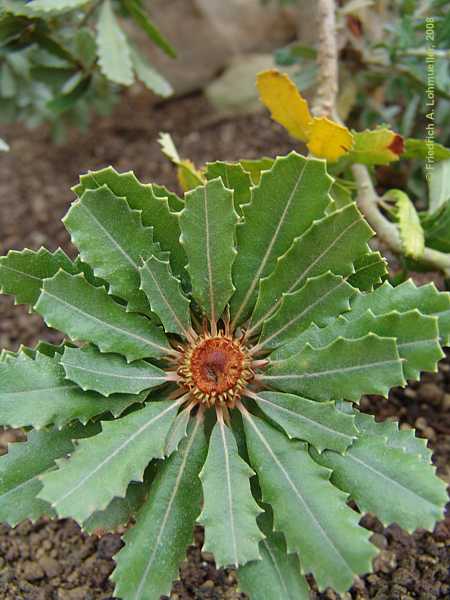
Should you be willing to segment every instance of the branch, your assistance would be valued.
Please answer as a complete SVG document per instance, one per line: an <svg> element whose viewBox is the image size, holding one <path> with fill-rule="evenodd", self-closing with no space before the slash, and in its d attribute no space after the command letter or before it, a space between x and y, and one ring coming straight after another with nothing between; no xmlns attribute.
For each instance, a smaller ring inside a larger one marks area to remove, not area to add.
<svg viewBox="0 0 450 600"><path fill-rule="evenodd" d="M338 55L335 12L336 8L334 0L318 0L318 25L320 46L318 57L319 83L314 104L313 112L317 115L323 115L332 116L335 120L339 120L336 109L336 101L338 89ZM383 216L379 208L379 198L374 187L367 167L360 164L353 164L352 171L357 187L357 205L379 238L396 254L403 254L403 247L397 227ZM433 270L442 270L446 276L450 276L450 254L443 253L429 248L425 248L421 261Z"/></svg>
<svg viewBox="0 0 450 600"><path fill-rule="evenodd" d="M356 181L358 190L357 201L358 206L370 225L375 231L379 239L386 243L392 251L398 254L403 254L403 248L400 236L396 226L383 216L378 207L379 198L375 190L370 176L367 169L364 165L356 164L352 166L352 172ZM450 254L443 253L426 247L420 261L433 270L442 270L446 276L450 276Z"/></svg>
<svg viewBox="0 0 450 600"><path fill-rule="evenodd" d="M319 70L319 82L313 107L313 112L315 115L335 117L338 86L338 54L336 30L335 8L335 4L334 0L318 0L318 8L317 12L319 36L319 46L317 59Z"/></svg>

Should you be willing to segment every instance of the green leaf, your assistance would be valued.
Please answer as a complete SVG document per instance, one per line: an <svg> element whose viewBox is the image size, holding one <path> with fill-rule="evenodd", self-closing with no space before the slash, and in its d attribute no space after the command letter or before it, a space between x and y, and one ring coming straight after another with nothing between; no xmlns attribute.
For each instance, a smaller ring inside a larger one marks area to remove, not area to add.
<svg viewBox="0 0 450 600"><path fill-rule="evenodd" d="M428 213L435 213L441 206L447 202L450 197L450 158L449 158L434 166L429 181L429 204Z"/></svg>
<svg viewBox="0 0 450 600"><path fill-rule="evenodd" d="M417 309L402 313L395 311L382 315L375 316L370 310L354 317L351 311L340 317L328 326L321 329L315 326L309 328L293 341L282 348L273 356L274 360L283 360L301 351L307 343L315 348L323 347L333 342L336 338L357 339L371 333L381 337L391 337L396 338L397 347L400 357L403 361L403 371L406 379L419 379L421 371L437 371L437 362L444 356L439 343L439 333L437 325L437 318L423 315Z"/></svg>
<svg viewBox="0 0 450 600"><path fill-rule="evenodd" d="M179 220L172 210L182 210L184 204L173 194L161 186L140 183L133 172L120 173L109 167L98 171L90 172L80 177L80 184L72 189L80 198L86 189L95 189L103 185L107 185L115 195L126 199L131 209L141 211L142 222L146 227L153 226L154 234L163 251L170 251L170 260L173 272L179 276L183 273L187 260L183 247L179 242L180 232Z"/></svg>
<svg viewBox="0 0 450 600"><path fill-rule="evenodd" d="M257 186L260 182L262 173L265 171L269 171L272 167L275 159L267 157L265 157L258 159L247 159L241 160L239 164L240 164L245 171L249 174L253 184Z"/></svg>
<svg viewBox="0 0 450 600"><path fill-rule="evenodd" d="M131 55L132 63L136 73L137 78L149 89L160 96L166 98L173 94L173 88L169 82L154 68L150 64L142 55L132 48L131 51Z"/></svg>
<svg viewBox="0 0 450 600"><path fill-rule="evenodd" d="M373 512L386 524L395 522L408 531L421 527L432 530L436 521L442 519L445 506L448 499L444 482L436 478L433 465L425 465L421 459L401 449L387 446L385 437L373 435L356 440L344 457L331 451L325 451L318 460L333 471L332 480L334 484L349 493L362 512Z"/></svg>
<svg viewBox="0 0 450 600"><path fill-rule="evenodd" d="M98 60L99 65L102 72L109 80L119 84L128 86L132 84L134 79L131 57L131 52L126 37L115 16L110 0L104 0L101 7L99 17L97 24L97 38Z"/></svg>
<svg viewBox="0 0 450 600"><path fill-rule="evenodd" d="M260 338L257 347L268 348L275 348L294 338L307 328L313 322L320 326L324 326L334 317L350 309L349 299L358 292L341 277L328 272L318 277L308 278L301 289L293 293L283 295L282 300L278 309L271 318L264 322Z"/></svg>
<svg viewBox="0 0 450 600"><path fill-rule="evenodd" d="M76 385L66 380L64 370L59 364L60 357L50 358L38 353L34 360L22 353L17 358L0 364L0 423L14 427L32 426L38 430L52 423L60 428L76 418L84 424L95 416L110 412L117 416L134 403L143 401L146 396L118 395L108 400L93 392L84 392Z"/></svg>
<svg viewBox="0 0 450 600"><path fill-rule="evenodd" d="M26 519L35 520L45 515L54 517L54 513L48 503L36 497L42 486L37 476L55 466L55 459L72 452L74 447L71 439L93 434L93 426L86 430L78 425L59 430L55 429L47 431L29 431L27 441L19 443L10 444L6 455L0 458L0 520L14 526Z"/></svg>
<svg viewBox="0 0 450 600"><path fill-rule="evenodd" d="M135 22L159 48L172 58L176 58L176 51L167 39L149 18L140 5L139 0L121 0Z"/></svg>
<svg viewBox="0 0 450 600"><path fill-rule="evenodd" d="M347 279L348 283L362 291L369 292L382 283L388 274L387 263L386 259L378 252L371 252L362 255L355 260L353 265L355 272Z"/></svg>
<svg viewBox="0 0 450 600"><path fill-rule="evenodd" d="M61 269L73 274L78 273L80 269L76 267L63 251L59 249L52 253L43 247L36 251L26 249L20 252L12 250L5 256L0 257L0 288L2 293L15 295L15 304L35 304L39 296L44 279L51 277Z"/></svg>
<svg viewBox="0 0 450 600"><path fill-rule="evenodd" d="M371 310L376 316L400 309L404 312L418 308L422 314L438 317L439 334L443 345L447 345L450 340L450 294L446 292L439 292L433 283L417 287L410 279L397 286L393 287L388 281L384 283L371 294L361 294L353 298L352 305L352 318Z"/></svg>
<svg viewBox="0 0 450 600"><path fill-rule="evenodd" d="M250 596L252 600L300 600L310 600L309 586L305 578L301 573L298 557L294 554L287 554L285 540L283 535L272 531L272 524L265 514L257 520L266 537L260 544L261 560L251 562L240 568L238 572L239 588Z"/></svg>
<svg viewBox="0 0 450 600"><path fill-rule="evenodd" d="M190 303L182 291L180 281L172 275L169 262L160 260L152 255L139 270L141 279L141 289L146 295L152 310L159 316L166 332L176 333L189 339L189 329L191 328L190 309Z"/></svg>
<svg viewBox="0 0 450 600"><path fill-rule="evenodd" d="M114 354L102 354L93 346L87 346L83 348L74 348L66 347L60 362L64 369L66 378L74 382L84 390L92 390L98 392L104 396L120 393L133 394L138 394L142 391L164 384L167 380L165 372L148 362L141 360L128 364L122 356Z"/></svg>
<svg viewBox="0 0 450 600"><path fill-rule="evenodd" d="M405 256L415 259L420 259L423 255L425 247L425 238L423 229L417 212L414 205L406 194L400 190L390 190L385 194L384 199L395 203L395 207L394 211L398 224L398 228Z"/></svg>
<svg viewBox="0 0 450 600"><path fill-rule="evenodd" d="M136 482L132 481L128 486L125 498L115 497L103 511L97 511L90 516L82 525L83 530L90 534L94 533L99 530L109 531L113 531L120 526L125 526L141 507L146 500L152 480L153 474L153 463L151 463L144 473L144 482Z"/></svg>
<svg viewBox="0 0 450 600"><path fill-rule="evenodd" d="M117 566L112 578L116 582L115 595L124 598L137 598L144 600L159 598L161 594L169 594L173 580L177 577L179 564L185 556L187 545L192 542L194 523L200 511L202 496L200 481L198 475L204 461L207 445L201 421L197 420L190 428L188 436L182 443L179 450L166 460L161 466L151 487L149 498L139 513L135 526L125 534L125 546L115 558Z"/></svg>
<svg viewBox="0 0 450 600"><path fill-rule="evenodd" d="M398 421L386 420L378 423L373 416L355 410L355 424L362 435L360 437L367 435L372 435L381 436L385 438L387 446L400 449L421 459L427 465L431 464L432 451L427 446L427 440L423 438L419 438L415 436L415 431L410 429L399 429L399 425Z"/></svg>
<svg viewBox="0 0 450 600"><path fill-rule="evenodd" d="M271 419L282 427L290 439L301 439L313 444L318 450L329 449L342 453L349 447L359 433L354 424L354 416L344 414L336 409L334 402L318 402L290 394L263 391L256 394L249 394L256 402L261 410Z"/></svg>
<svg viewBox="0 0 450 600"><path fill-rule="evenodd" d="M354 163L359 163L371 166L374 165L386 165L394 161L398 161L404 149L404 145L403 138L398 134L386 128L380 128L373 130L369 130L353 133L354 143L353 147L348 155L348 159Z"/></svg>
<svg viewBox="0 0 450 600"><path fill-rule="evenodd" d="M243 215L242 206L250 204L252 196L252 182L250 176L239 163L230 163L217 161L213 163L206 163L205 177L210 180L220 177L226 188L232 190L235 210L241 218Z"/></svg>
<svg viewBox="0 0 450 600"><path fill-rule="evenodd" d="M370 571L370 561L376 552L368 541L368 532L358 526L359 515L346 506L346 495L329 483L329 471L315 463L309 455L306 443L290 441L281 433L245 411L244 423L251 462L258 475L264 501L273 506L275 530L283 533L286 537L288 553L295 552L300 556L302 571L313 574L320 589L330 586L338 592L344 592L351 586L354 574Z"/></svg>
<svg viewBox="0 0 450 600"><path fill-rule="evenodd" d="M129 311L140 312L150 314L150 308L145 294L139 289L140 283L139 269L143 260L155 254L160 254L159 246L153 243L153 233L151 228L144 228L139 213L129 209L126 199L116 196L106 185L94 190L86 190L80 199L73 203L63 221L71 236L73 242L79 249L81 258L91 266L96 276L106 280L110 285L109 293L127 301Z"/></svg>
<svg viewBox="0 0 450 600"><path fill-rule="evenodd" d="M440 144L429 140L422 140L409 138L405 140L405 150L402 156L403 159L419 159L426 160L430 152L430 148L431 146L434 160L439 161L450 159L450 149L446 148Z"/></svg>
<svg viewBox="0 0 450 600"><path fill-rule="evenodd" d="M288 156L277 158L270 171L263 173L259 185L253 191L252 203L248 206L243 207L244 222L237 227L237 245L239 252L233 267L233 280L237 290L231 300L232 327L244 322L250 314L255 304L259 281L273 271L278 257L284 254L290 247L294 239L303 233L315 219L321 217L330 199L328 194L331 184L331 178L327 175L324 162L314 159L306 159L292 151Z"/></svg>
<svg viewBox="0 0 450 600"><path fill-rule="evenodd" d="M259 543L264 537L257 525L256 518L262 511L254 499L250 487L250 479L255 473L239 455L238 447L232 431L219 419L215 425L210 438L207 458L200 475L203 487L204 505L198 521L205 526L205 538L204 549L213 553L218 566L224 567L232 565L237 567L250 561L260 558Z"/></svg>
<svg viewBox="0 0 450 600"><path fill-rule="evenodd" d="M112 299L103 288L95 288L87 282L83 274L72 276L61 271L52 278L44 280L42 292L34 308L44 319L49 326L64 332L73 340L88 341L98 346L102 352L116 352L126 357L129 362L141 358L152 357L156 358L168 355L172 352L162 331L145 317L137 314L129 313Z"/></svg>
<svg viewBox="0 0 450 600"><path fill-rule="evenodd" d="M317 221L302 235L296 239L286 254L280 258L273 272L261 281L256 305L251 317L252 329L256 329L270 316L275 312L282 302L283 294L294 292L304 285L308 278L317 276L329 271L337 275L349 275L354 272L353 261L363 254L367 253L367 242L372 236L372 231L355 205L350 205L324 218Z"/></svg>
<svg viewBox="0 0 450 600"><path fill-rule="evenodd" d="M407 384L403 376L402 365L394 338L382 338L370 333L364 337L353 340L339 338L323 348L314 348L308 344L298 353L285 359L269 363L268 374L260 374L257 379L280 390L297 394L319 401L346 399L357 402L363 394L375 394L386 396L391 387Z"/></svg>
<svg viewBox="0 0 450 600"><path fill-rule="evenodd" d="M47 473L40 478L44 485L39 497L50 503L60 517L71 517L82 523L96 511L105 509L114 497L124 497L130 481L142 481L145 469L152 458L162 458L165 440L180 403L175 401L152 401L139 410L131 413L120 419L102 422L102 432L91 438L82 441L69 460L57 461L58 470Z"/></svg>
<svg viewBox="0 0 450 600"><path fill-rule="evenodd" d="M209 181L205 186L197 188L185 194L185 207L180 215L181 236L180 240L184 247L188 258L187 268L192 282L192 296L205 311L211 322L215 323L220 318L227 303L234 290L231 274L231 269L237 253L235 247L235 234L238 217L234 209L232 192L226 189L220 179Z"/></svg>

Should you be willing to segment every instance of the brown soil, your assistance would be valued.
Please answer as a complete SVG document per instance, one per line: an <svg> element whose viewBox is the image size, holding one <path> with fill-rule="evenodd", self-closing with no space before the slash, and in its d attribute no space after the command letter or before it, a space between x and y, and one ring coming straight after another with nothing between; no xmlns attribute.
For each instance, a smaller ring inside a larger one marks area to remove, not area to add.
<svg viewBox="0 0 450 600"><path fill-rule="evenodd" d="M76 133L64 147L53 147L44 129L32 133L13 127L1 134L11 143L11 153L0 156L0 252L43 245L53 249L60 245L71 253L70 241L60 221L73 198L69 190L81 172L110 164L121 170L133 169L140 178L149 181L154 180L172 187L176 186L173 168L161 155L156 140L159 130L172 133L181 154L200 164L207 160L247 158L285 153L293 147L287 136L265 116L244 117L233 121L214 121L204 99L194 96L151 109L142 97L128 98L110 119L100 121L85 138ZM34 524L24 523L14 529L0 524L0 597L5 600L83 600L112 599L112 587L107 577L113 568L112 556L121 545L120 534L109 534L99 539L83 535L76 524L71 520L51 521L44 519ZM433 533L419 531L410 536L394 525L385 529L372 517L366 516L362 522L374 532L373 541L382 551L375 561L375 573L360 579L343 599L410 600L432 600L450 597L450 517L439 523ZM378 398L363 399L363 408L380 418L399 417L404 426L414 426L428 439L441 475L450 484L450 363L442 362L439 375L427 375L422 382L392 393L388 401ZM181 579L174 584L170 600L242 600L246 597L238 592L233 571L215 570L212 556L201 552L202 533L199 527L195 533L195 545L188 550L188 558L181 568ZM37 315L28 315L24 306L14 307L11 299L0 296L0 347L16 349L20 343L32 345L40 338L56 340L59 336L45 327ZM12 430L0 432L0 451L22 434ZM337 596L330 590L323 594L312 593L314 599L333 600Z"/></svg>

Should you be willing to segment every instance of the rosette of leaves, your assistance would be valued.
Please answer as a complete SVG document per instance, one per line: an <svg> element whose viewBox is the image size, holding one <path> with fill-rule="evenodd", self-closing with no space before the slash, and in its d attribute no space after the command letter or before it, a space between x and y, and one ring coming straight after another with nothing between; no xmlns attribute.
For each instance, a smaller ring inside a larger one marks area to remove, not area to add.
<svg viewBox="0 0 450 600"><path fill-rule="evenodd" d="M112 167L83 175L74 190L78 197L63 220L80 255L73 262L61 251L12 251L0 260L0 288L28 305L68 338L61 346L41 345L3 354L0 366L0 423L27 429L27 442L13 444L0 462L0 518L12 524L44 514L75 518L87 530L112 529L134 517L135 523L124 536L124 548L116 555L115 596L128 600L152 600L168 593L197 522L205 526L205 549L213 553L218 565L237 567L241 587L252 599L309 598L305 574L313 574L320 589L330 586L341 592L351 586L354 575L368 571L376 551L359 520L364 511L374 512L385 523L395 522L408 530L431 527L441 517L447 497L444 484L436 477L425 442L391 422L379 423L357 409L362 394L387 394L390 388L418 378L421 370L435 370L450 333L450 296L431 285L416 287L410 280L395 288L385 281L385 260L367 247L372 232L353 202L337 210L328 193L332 182L323 161L293 153L275 160L254 185L242 165L222 163L207 164L206 181L180 198L159 185L141 184L132 173L118 174Z"/></svg>

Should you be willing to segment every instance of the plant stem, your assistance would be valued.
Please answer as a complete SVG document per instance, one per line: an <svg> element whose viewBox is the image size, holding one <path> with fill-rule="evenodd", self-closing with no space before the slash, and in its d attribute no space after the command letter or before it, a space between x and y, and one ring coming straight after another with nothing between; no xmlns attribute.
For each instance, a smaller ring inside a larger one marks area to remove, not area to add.
<svg viewBox="0 0 450 600"><path fill-rule="evenodd" d="M335 5L335 0L318 0L317 11L319 34L319 44L317 60L319 71L319 82L315 100L313 107L313 113L316 115L335 117L336 109L336 101L338 89L338 54L336 30Z"/></svg>

